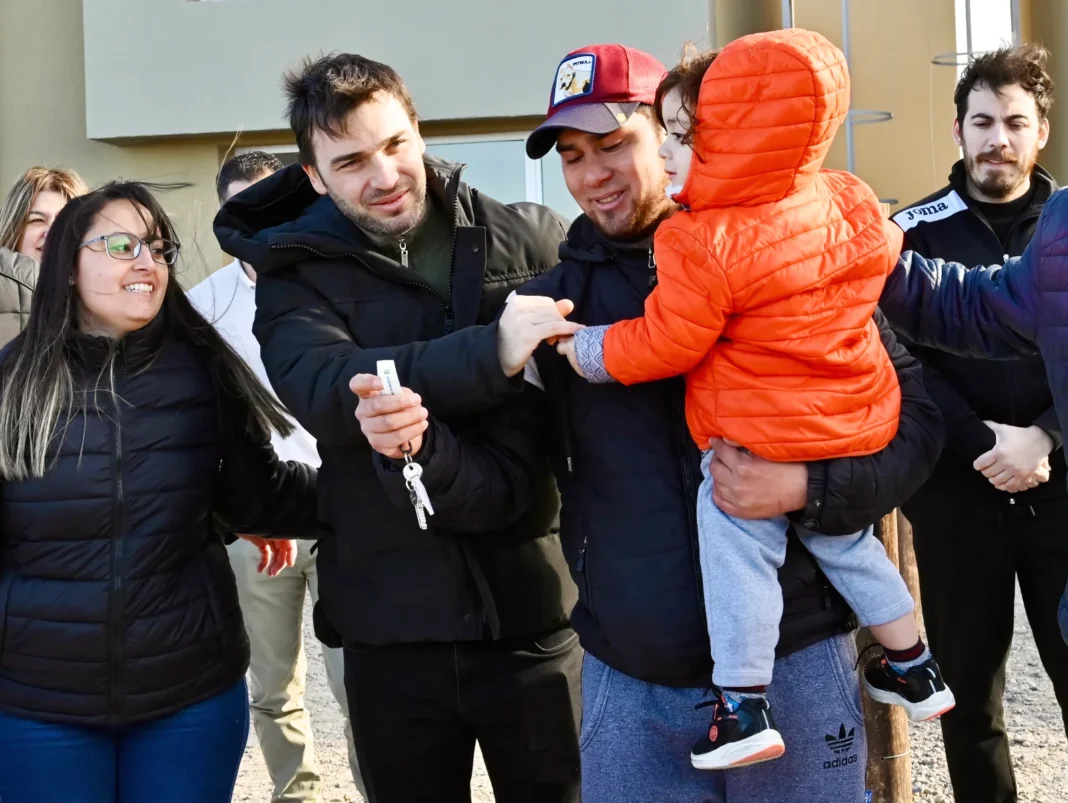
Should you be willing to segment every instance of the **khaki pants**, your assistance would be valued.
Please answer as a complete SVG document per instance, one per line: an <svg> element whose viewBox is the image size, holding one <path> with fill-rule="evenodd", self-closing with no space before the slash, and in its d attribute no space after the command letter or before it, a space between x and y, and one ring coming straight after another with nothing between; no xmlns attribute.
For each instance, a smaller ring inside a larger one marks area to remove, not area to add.
<svg viewBox="0 0 1068 803"><path fill-rule="evenodd" d="M268 771L274 784L272 803L313 803L319 800L321 781L315 758L310 718L304 706L304 696L307 665L303 644L303 614L306 590L310 593L313 605L318 598L315 556L311 551L314 541L297 541L298 548L294 566L271 578L256 571L260 556L258 550L248 542L239 539L227 548L237 583L242 611L251 646L250 687L252 718ZM342 649L322 649L328 684L342 711L350 766L357 790L366 798L354 747L345 693Z"/></svg>

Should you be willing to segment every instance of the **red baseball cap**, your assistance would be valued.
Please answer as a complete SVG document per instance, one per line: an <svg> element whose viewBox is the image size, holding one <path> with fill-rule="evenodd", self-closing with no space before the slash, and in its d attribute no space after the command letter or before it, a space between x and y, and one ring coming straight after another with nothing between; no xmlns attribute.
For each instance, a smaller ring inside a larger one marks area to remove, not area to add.
<svg viewBox="0 0 1068 803"><path fill-rule="evenodd" d="M606 134L620 128L641 104L655 103L656 90L667 70L662 63L648 53L618 44L585 46L569 53L559 65L556 71L546 120L531 133L526 142L526 152L531 159L540 159L554 147L560 130L571 129L594 134Z"/></svg>

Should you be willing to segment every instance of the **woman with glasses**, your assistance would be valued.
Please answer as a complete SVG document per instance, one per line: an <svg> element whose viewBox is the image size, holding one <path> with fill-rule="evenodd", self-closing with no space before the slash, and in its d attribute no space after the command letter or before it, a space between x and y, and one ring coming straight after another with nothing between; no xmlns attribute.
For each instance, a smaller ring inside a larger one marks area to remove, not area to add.
<svg viewBox="0 0 1068 803"><path fill-rule="evenodd" d="M69 200L88 191L85 182L73 171L35 167L28 170L15 182L0 208L0 347L9 342L24 326L29 312L30 300L37 276L37 267L49 229L56 215Z"/></svg>
<svg viewBox="0 0 1068 803"><path fill-rule="evenodd" d="M173 276L180 249L171 222L145 185L114 183L73 200L59 213L48 238L27 327L0 355L0 799L5 803L222 803L230 800L248 732L248 699L244 677L250 654L221 532L315 534L315 474L303 464L280 464L269 444L269 430L290 431L283 409L189 302Z"/></svg>

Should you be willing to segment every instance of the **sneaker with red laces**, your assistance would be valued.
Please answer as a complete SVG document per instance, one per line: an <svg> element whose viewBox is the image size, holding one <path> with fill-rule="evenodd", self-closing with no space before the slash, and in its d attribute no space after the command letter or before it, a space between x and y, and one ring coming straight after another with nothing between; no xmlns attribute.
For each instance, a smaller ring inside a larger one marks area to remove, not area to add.
<svg viewBox="0 0 1068 803"><path fill-rule="evenodd" d="M691 763L695 768L705 770L718 770L742 767L779 758L785 753L785 747L781 736L775 726L767 700L763 697L744 697L734 710L721 694L715 699L699 704L698 708L713 707L712 719L707 735L696 743L691 752Z"/></svg>

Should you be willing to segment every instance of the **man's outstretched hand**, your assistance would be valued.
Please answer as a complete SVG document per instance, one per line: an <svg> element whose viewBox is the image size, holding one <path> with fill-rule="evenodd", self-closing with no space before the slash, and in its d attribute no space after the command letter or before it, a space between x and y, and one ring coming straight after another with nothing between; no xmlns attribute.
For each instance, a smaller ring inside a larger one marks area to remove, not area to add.
<svg viewBox="0 0 1068 803"><path fill-rule="evenodd" d="M583 325L567 321L566 317L574 310L574 304L568 300L555 301L549 297L512 295L509 299L498 324L498 351L501 367L506 376L513 377L521 372L541 342L546 341L552 344L559 338L571 336Z"/></svg>
<svg viewBox="0 0 1068 803"><path fill-rule="evenodd" d="M423 436L428 426L428 411L422 405L420 396L409 389L403 387L400 393L392 395L380 395L384 385L376 375L358 374L350 380L349 387L360 399L355 414L363 432L373 450L388 458L397 459L402 457L406 448L410 448L410 453L413 457L419 453L423 444Z"/></svg>

